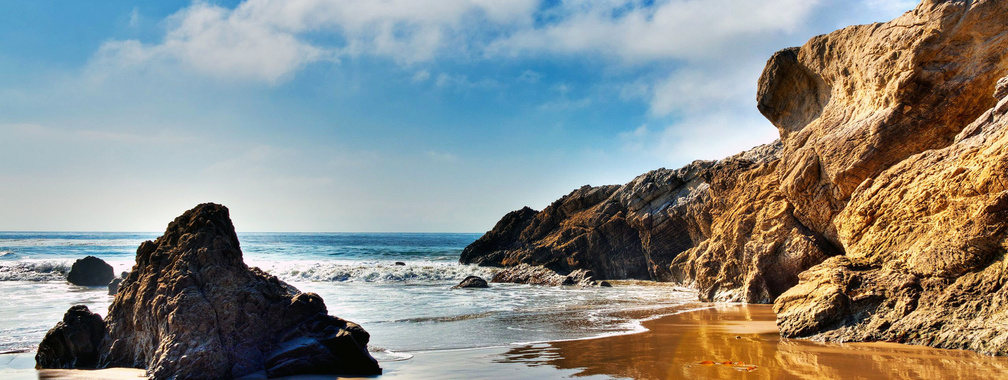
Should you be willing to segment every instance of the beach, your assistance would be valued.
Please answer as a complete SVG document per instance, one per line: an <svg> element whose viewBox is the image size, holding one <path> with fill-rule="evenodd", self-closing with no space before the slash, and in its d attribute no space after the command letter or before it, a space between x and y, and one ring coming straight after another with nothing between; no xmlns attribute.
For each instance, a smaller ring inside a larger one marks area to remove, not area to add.
<svg viewBox="0 0 1008 380"><path fill-rule="evenodd" d="M711 378L770 379L988 379L1008 377L1008 358L985 356L974 352L885 343L823 343L780 338L776 329L773 313L769 305L709 304L698 303L684 306L682 312L642 322L647 331L605 337L466 349L435 350L410 352L411 359L381 363L385 370L380 379L502 379L540 379L563 378L596 379L623 378L646 379L706 379ZM131 379L143 376L143 370L113 369L96 371L76 370L36 370L23 368L17 372L5 374L6 378ZM30 354L0 355L9 360L13 355L15 364L28 361ZM332 377L300 376L291 379L319 379Z"/></svg>

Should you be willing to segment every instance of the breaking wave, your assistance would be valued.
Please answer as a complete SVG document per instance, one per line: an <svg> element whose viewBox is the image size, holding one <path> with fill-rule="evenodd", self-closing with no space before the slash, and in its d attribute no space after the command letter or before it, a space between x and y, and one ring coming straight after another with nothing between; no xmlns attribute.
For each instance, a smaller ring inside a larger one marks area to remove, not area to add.
<svg viewBox="0 0 1008 380"><path fill-rule="evenodd" d="M46 281L65 280L67 274L72 266L72 262L61 260L46 260L44 261L21 261L6 263L0 263L0 281Z"/></svg>
<svg viewBox="0 0 1008 380"><path fill-rule="evenodd" d="M337 282L395 283L406 282L458 282L469 276L474 275L486 278L491 278L498 269L440 262L411 262L404 265L397 265L393 262L386 262L293 263L251 263L285 281L296 282L304 281Z"/></svg>

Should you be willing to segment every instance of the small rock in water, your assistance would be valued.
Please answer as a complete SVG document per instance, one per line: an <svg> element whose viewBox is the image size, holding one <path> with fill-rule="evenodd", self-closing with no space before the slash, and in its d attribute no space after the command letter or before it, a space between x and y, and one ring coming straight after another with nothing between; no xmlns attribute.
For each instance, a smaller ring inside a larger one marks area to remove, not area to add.
<svg viewBox="0 0 1008 380"><path fill-rule="evenodd" d="M605 281L601 281L597 284L601 287L612 287L612 286L609 282Z"/></svg>
<svg viewBox="0 0 1008 380"><path fill-rule="evenodd" d="M398 266L405 266L406 264L407 263L400 261L395 262L395 265Z"/></svg>
<svg viewBox="0 0 1008 380"><path fill-rule="evenodd" d="M468 276L459 284L451 288L453 289L466 288L489 288L487 281L477 276Z"/></svg>
<svg viewBox="0 0 1008 380"><path fill-rule="evenodd" d="M115 295L118 291L120 285L122 281L122 278L115 278L108 286L108 294L111 295Z"/></svg>
<svg viewBox="0 0 1008 380"><path fill-rule="evenodd" d="M109 284L115 277L113 267L101 259L93 256L89 256L75 261L67 277L68 281L76 285L89 286L104 286Z"/></svg>

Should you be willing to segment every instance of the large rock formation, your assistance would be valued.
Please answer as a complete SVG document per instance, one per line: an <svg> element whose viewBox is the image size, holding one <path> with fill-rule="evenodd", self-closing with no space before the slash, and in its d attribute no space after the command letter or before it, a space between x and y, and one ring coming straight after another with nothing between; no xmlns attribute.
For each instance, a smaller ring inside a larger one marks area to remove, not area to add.
<svg viewBox="0 0 1008 380"><path fill-rule="evenodd" d="M524 263L545 265L559 271L590 269L601 277L669 280L695 286L703 300L774 302L782 335L832 340L885 340L1008 354L1008 291L1002 290L1008 279L1008 177L1006 117L1008 84L1008 1L927 0L892 22L851 27L813 38L802 47L782 50L770 58L759 82L757 108L779 129L781 140L717 162L695 162L679 170L658 170L643 175L626 185L579 189L539 212L527 209L509 215L462 254L461 262L506 266Z"/></svg>
<svg viewBox="0 0 1008 380"><path fill-rule="evenodd" d="M378 374L382 370L366 350L369 334L356 324L328 315L324 302L317 294L303 293L257 268L244 265L238 240L226 208L216 204L201 204L170 223L164 235L153 241L144 242L137 250L137 263L121 284L104 322L107 333L101 345L98 367L125 367L146 368L152 378L223 378L238 377L264 370L268 376L314 373L332 373L366 375ZM44 367L48 364L38 360L39 365Z"/></svg>
<svg viewBox="0 0 1008 380"><path fill-rule="evenodd" d="M513 266L521 263L544 266L561 274L567 274L579 269L591 270L598 279L645 279L680 282L700 289L700 299L760 302L770 302L783 291L797 283L799 273L837 252L836 248L807 229L793 216L794 208L779 191L775 173L782 145L776 141L717 162L697 161L677 170L659 169L640 176L624 186L583 187L558 200L540 212L527 208L508 214L489 232L464 250L459 262L499 266Z"/></svg>

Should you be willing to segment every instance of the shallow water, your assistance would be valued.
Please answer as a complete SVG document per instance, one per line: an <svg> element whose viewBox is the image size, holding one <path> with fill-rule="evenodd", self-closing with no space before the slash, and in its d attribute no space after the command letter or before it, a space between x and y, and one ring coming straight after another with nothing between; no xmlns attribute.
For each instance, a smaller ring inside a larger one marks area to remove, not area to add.
<svg viewBox="0 0 1008 380"><path fill-rule="evenodd" d="M480 235L476 234L238 234L247 264L266 270L306 292L316 292L324 298L330 313L361 324L372 335L371 350L380 361L389 362L406 359L420 351L507 346L516 343L549 341L618 334L641 330L638 320L694 299L693 293L662 284L623 282L612 288L547 287L496 283L489 289L449 289L468 275L492 276L494 269L456 264L460 252ZM112 300L105 288L76 287L63 280L73 261L87 255L98 256L113 265L117 273L132 268L136 247L144 240L156 238L155 233L0 233L0 283L6 296L0 299L0 351L34 350L46 331L57 323L70 305L83 304L103 316Z"/></svg>

